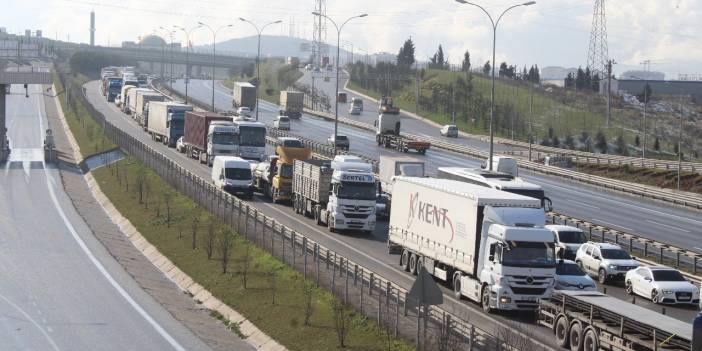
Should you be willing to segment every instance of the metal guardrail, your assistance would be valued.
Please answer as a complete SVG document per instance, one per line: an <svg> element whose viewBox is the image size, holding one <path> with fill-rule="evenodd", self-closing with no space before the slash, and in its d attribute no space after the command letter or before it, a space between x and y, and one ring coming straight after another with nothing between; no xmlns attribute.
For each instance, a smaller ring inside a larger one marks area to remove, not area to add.
<svg viewBox="0 0 702 351"><path fill-rule="evenodd" d="M417 343L438 340L453 342L460 350L518 350L514 345L515 339L519 339L524 350L551 349L535 341L528 341L529 336L509 325L503 325L504 330L489 332L469 322L471 312L467 310L451 312L440 306L425 306L421 315L408 295L408 290L359 263L351 260L262 213L245 202L217 188L209 181L198 176L180 165L174 160L112 124L88 102L84 95L79 95L92 116L104 129L104 134L129 154L151 168L175 189L189 197L251 241L303 274L304 278L315 279L317 284L325 285L344 302L357 306L361 312L374 319L389 332L404 333L411 326L412 334L417 330ZM420 329L424 335L430 334L430 338L420 336ZM312 277L313 267L317 277ZM415 335L404 335L411 338Z"/></svg>

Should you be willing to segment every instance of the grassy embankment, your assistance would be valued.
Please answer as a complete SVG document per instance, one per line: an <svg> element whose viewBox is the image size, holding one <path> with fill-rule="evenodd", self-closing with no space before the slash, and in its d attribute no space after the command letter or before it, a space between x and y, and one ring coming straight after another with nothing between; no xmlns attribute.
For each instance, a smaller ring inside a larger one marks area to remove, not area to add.
<svg viewBox="0 0 702 351"><path fill-rule="evenodd" d="M577 164L576 169L581 172L600 176L648 185L664 188L677 189L677 170L674 169L670 170L646 168L634 167L627 165L620 166L615 165ZM681 190L699 193L702 193L702 176L698 173L682 172L681 183Z"/></svg>
<svg viewBox="0 0 702 351"><path fill-rule="evenodd" d="M208 213L198 208L193 201L176 191L151 170L131 157L112 165L98 169L93 173L102 190L115 206L145 237L182 270L224 302L248 318L263 331L291 350L329 350L338 348L333 309L340 301L324 289L315 288L297 272L266 252L257 248ZM346 350L412 350L412 346L404 341L391 339L374 321L347 309L349 323ZM93 121L85 109L78 106L76 112L66 113L69 125L83 151L94 149L95 145L112 145L107 141L103 141L101 133L87 131ZM225 235L230 235L231 257L227 272L223 274L222 261ZM304 324L307 296L311 296L312 313L308 325ZM147 190L140 202L137 188L141 178ZM246 266L248 270L246 289L242 282ZM194 249L192 235L193 226L197 234ZM211 225L214 235L210 241L208 233ZM213 254L208 258L208 246ZM229 325L236 333L237 326ZM95 150L110 149L103 147Z"/></svg>
<svg viewBox="0 0 702 351"><path fill-rule="evenodd" d="M261 76L261 83L259 93L261 99L275 104L279 104L280 95L280 91L286 89L294 84L303 74L298 69L288 65L283 61L279 59L269 59L261 62L260 72ZM232 88L235 81L251 81L256 79L256 73L255 69L252 76L243 76L233 77L223 82L226 87Z"/></svg>

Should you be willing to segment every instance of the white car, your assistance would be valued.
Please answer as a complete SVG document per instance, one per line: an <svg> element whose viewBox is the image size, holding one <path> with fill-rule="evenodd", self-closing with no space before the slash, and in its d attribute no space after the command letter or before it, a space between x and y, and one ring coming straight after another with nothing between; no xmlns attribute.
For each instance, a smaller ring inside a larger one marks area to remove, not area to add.
<svg viewBox="0 0 702 351"><path fill-rule="evenodd" d="M575 262L589 274L597 278L600 284L604 284L612 280L622 280L628 271L638 268L641 264L633 258L627 252L617 245L606 243L589 242L581 245L576 254Z"/></svg>
<svg viewBox="0 0 702 351"><path fill-rule="evenodd" d="M574 260L577 252L580 246L588 241L587 237L581 229L575 227L562 225L546 225L545 227L555 234L556 242L556 253L559 258L570 260Z"/></svg>
<svg viewBox="0 0 702 351"><path fill-rule="evenodd" d="M440 134L442 135L440 136L457 138L458 136L458 129L456 125L445 125L440 129Z"/></svg>
<svg viewBox="0 0 702 351"><path fill-rule="evenodd" d="M277 116L273 124L274 128L282 130L290 130L291 128L291 122L289 117L288 116L284 116L280 115L282 116Z"/></svg>
<svg viewBox="0 0 702 351"><path fill-rule="evenodd" d="M689 281L677 270L672 268L661 266L656 266L652 267L640 267L634 270L629 271L626 275L625 282L627 293L634 294L648 298L654 303L686 304L696 305L700 303L699 296L700 293L699 288Z"/></svg>
<svg viewBox="0 0 702 351"><path fill-rule="evenodd" d="M122 105L121 96L121 94L117 94L114 99L114 104L119 107Z"/></svg>
<svg viewBox="0 0 702 351"><path fill-rule="evenodd" d="M176 144L176 150L181 153L185 153L185 148L184 137L182 136L178 138Z"/></svg>
<svg viewBox="0 0 702 351"><path fill-rule="evenodd" d="M240 107L237 109L237 113L239 116L246 117L251 117L252 113L251 109L249 107L243 106L244 107Z"/></svg>
<svg viewBox="0 0 702 351"><path fill-rule="evenodd" d="M582 269L573 261L569 260L559 260L556 267L555 286L556 290L594 291L597 291L597 286L594 280Z"/></svg>

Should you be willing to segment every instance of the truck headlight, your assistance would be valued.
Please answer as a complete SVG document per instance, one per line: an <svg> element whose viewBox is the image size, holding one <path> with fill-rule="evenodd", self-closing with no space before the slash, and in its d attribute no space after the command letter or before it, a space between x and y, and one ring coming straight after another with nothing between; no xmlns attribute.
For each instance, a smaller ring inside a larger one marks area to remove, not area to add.
<svg viewBox="0 0 702 351"><path fill-rule="evenodd" d="M509 297L504 296L500 297L500 302L503 303L509 303L511 302L511 298Z"/></svg>

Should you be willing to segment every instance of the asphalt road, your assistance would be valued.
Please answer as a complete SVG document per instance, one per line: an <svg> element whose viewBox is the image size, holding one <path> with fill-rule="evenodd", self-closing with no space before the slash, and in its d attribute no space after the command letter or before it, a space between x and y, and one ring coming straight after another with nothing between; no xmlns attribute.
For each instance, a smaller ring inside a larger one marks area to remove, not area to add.
<svg viewBox="0 0 702 351"><path fill-rule="evenodd" d="M208 350L209 348L177 321L133 280L99 242L76 211L71 201L64 192L58 171L50 165L44 165L42 149L44 129L47 124L40 87L30 85L30 98L24 98L24 89L15 85L7 99L7 127L12 149L10 160L0 168L0 279L0 342L2 350Z"/></svg>

